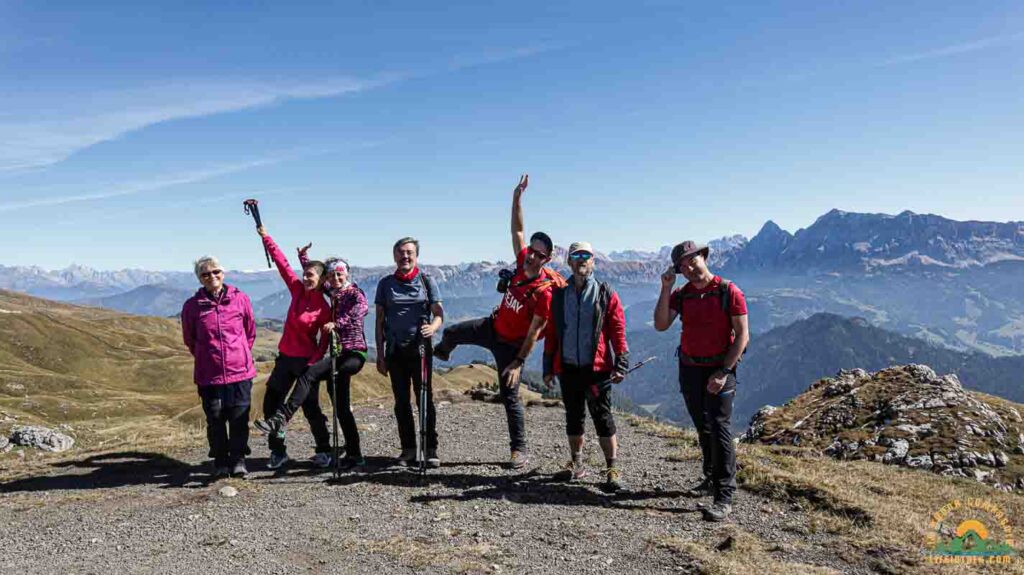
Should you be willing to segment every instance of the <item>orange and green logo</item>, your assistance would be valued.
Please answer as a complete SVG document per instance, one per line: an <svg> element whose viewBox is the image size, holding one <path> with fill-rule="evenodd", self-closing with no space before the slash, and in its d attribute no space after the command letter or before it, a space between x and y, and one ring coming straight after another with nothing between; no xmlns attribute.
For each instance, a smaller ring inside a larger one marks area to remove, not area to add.
<svg viewBox="0 0 1024 575"><path fill-rule="evenodd" d="M928 550L928 562L934 564L1007 564L1015 562L1019 556L1014 547L1013 528L1003 510L988 500L979 498L968 498L964 500L953 500L932 515L926 546Z"/></svg>

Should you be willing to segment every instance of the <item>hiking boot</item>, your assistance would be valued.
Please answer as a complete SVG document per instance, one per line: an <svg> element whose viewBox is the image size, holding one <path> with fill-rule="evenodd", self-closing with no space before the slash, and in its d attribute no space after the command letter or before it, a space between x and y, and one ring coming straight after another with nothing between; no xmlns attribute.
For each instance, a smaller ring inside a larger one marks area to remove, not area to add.
<svg viewBox="0 0 1024 575"><path fill-rule="evenodd" d="M713 495L713 485L711 479L705 477L701 482L687 489L684 493L687 497L696 498L709 496Z"/></svg>
<svg viewBox="0 0 1024 575"><path fill-rule="evenodd" d="M529 461L528 455L525 451L513 450L510 457L509 466L511 469L518 470L525 468Z"/></svg>
<svg viewBox="0 0 1024 575"><path fill-rule="evenodd" d="M280 468L286 464L290 459L286 452L271 452L267 465L267 469L275 470Z"/></svg>
<svg viewBox="0 0 1024 575"><path fill-rule="evenodd" d="M441 463L439 458L437 454L437 449L436 448L432 449L428 449L426 455L426 466L429 468L439 468Z"/></svg>
<svg viewBox="0 0 1024 575"><path fill-rule="evenodd" d="M443 361L448 361L452 350L448 349L443 343L443 339L438 345L433 348L433 355L434 357Z"/></svg>
<svg viewBox="0 0 1024 575"><path fill-rule="evenodd" d="M624 485L621 479L620 473L616 467L611 467L606 470L606 476L604 484L602 486L603 490L610 493L614 493L623 489Z"/></svg>
<svg viewBox="0 0 1024 575"><path fill-rule="evenodd" d="M229 477L232 469L228 466L222 465L215 465L212 474L214 482L215 481Z"/></svg>
<svg viewBox="0 0 1024 575"><path fill-rule="evenodd" d="M703 509L703 516L706 521L715 522L721 522L728 518L732 510L731 504L721 501L716 501L711 507Z"/></svg>
<svg viewBox="0 0 1024 575"><path fill-rule="evenodd" d="M286 423L283 416L279 414L274 414L274 415L264 420L260 420L258 419L254 421L254 427L268 435L275 434L279 436L283 433Z"/></svg>
<svg viewBox="0 0 1024 575"><path fill-rule="evenodd" d="M366 465L366 460L362 455L356 456L347 455L339 460L339 469L343 471L361 471Z"/></svg>
<svg viewBox="0 0 1024 575"><path fill-rule="evenodd" d="M554 476L557 480L569 482L573 482L581 479L587 475L587 471L582 463L571 460L563 466L563 468Z"/></svg>
<svg viewBox="0 0 1024 575"><path fill-rule="evenodd" d="M416 448L404 448L401 453L398 459L398 464L402 466L409 467L414 466L417 458Z"/></svg>
<svg viewBox="0 0 1024 575"><path fill-rule="evenodd" d="M244 460L238 460L233 466L230 473L232 477L244 478L248 472Z"/></svg>
<svg viewBox="0 0 1024 575"><path fill-rule="evenodd" d="M332 461L332 454L325 452L318 452L311 457L310 460L313 466L317 468L326 468L330 466Z"/></svg>

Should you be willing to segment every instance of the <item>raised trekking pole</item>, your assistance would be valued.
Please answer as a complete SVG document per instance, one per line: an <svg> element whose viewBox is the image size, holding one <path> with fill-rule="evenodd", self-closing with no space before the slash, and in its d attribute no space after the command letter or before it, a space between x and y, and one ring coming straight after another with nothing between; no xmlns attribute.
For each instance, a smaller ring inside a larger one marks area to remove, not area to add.
<svg viewBox="0 0 1024 575"><path fill-rule="evenodd" d="M247 215L252 215L257 228L262 227L262 223L258 206L258 200L254 199L248 199L243 201L244 213ZM264 249L267 262L268 268L272 267L270 255L265 245Z"/></svg>
<svg viewBox="0 0 1024 575"><path fill-rule="evenodd" d="M419 472L421 476L425 476L427 465L426 459L427 423L428 379L430 374L427 360L426 349L426 339L420 331L418 334L418 353L420 358L421 368L421 384L419 394L418 408L419 422L419 439L417 451L417 455L419 460ZM429 322L425 319L421 323L421 327Z"/></svg>
<svg viewBox="0 0 1024 575"><path fill-rule="evenodd" d="M337 332L332 328L330 336L330 359L331 367L330 380L332 396L332 404L333 408L332 413L333 440L332 447L332 462L334 466L334 480L339 479L341 474L339 451L338 393L337 374L337 368L336 364L337 356ZM332 294L332 320L334 306Z"/></svg>

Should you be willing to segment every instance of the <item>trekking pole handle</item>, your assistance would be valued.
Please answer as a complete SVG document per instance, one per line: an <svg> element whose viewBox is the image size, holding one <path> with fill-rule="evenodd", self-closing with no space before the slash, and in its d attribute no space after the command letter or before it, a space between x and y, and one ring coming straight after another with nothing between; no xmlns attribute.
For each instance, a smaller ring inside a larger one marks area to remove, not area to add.
<svg viewBox="0 0 1024 575"><path fill-rule="evenodd" d="M633 372L647 364L656 359L656 356L652 356L635 364L627 370L623 375L627 375ZM602 386L608 384L612 383L612 379L607 379L597 384Z"/></svg>
<svg viewBox="0 0 1024 575"><path fill-rule="evenodd" d="M243 203L243 209L245 214L253 217L257 227L261 227L262 225L258 207L258 200L254 199L246 199Z"/></svg>

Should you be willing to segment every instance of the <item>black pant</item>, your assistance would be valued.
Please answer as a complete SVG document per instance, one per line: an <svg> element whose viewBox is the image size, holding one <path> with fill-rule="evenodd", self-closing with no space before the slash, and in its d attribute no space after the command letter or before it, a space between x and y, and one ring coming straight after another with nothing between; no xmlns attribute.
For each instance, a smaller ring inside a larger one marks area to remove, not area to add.
<svg viewBox="0 0 1024 575"><path fill-rule="evenodd" d="M353 351L344 351L335 358L336 382L338 386L338 401L335 408L346 443L345 449L347 455L355 457L362 455L358 431L350 403L351 395L351 377L361 370L365 362L364 354ZM280 409L286 420L290 420L301 404L304 410L307 402L319 395L319 381L328 380L327 390L334 402L334 388L330 385L331 365L331 356L327 356L310 366L299 378L289 398ZM328 431L324 422L323 432L324 442L317 441L317 452L328 452L331 450ZM320 421L326 421L325 417Z"/></svg>
<svg viewBox="0 0 1024 575"><path fill-rule="evenodd" d="M708 378L721 368L713 367L691 366L680 364L679 370L680 386L687 408L696 429L702 454L702 468L704 476L712 481L715 501L731 502L736 486L735 474L736 470L735 451L731 429L731 418L737 383L735 376L730 375L723 389L717 394L707 393Z"/></svg>
<svg viewBox="0 0 1024 575"><path fill-rule="evenodd" d="M518 356L520 345L499 340L494 331L492 317L485 317L455 324L445 329L439 346L450 352L460 345L476 345L490 350L494 356L499 376L499 391L505 407L511 449L517 451L525 451L527 444L525 430L525 411L519 396L519 382L513 387L507 386L508 380L500 374Z"/></svg>
<svg viewBox="0 0 1024 575"><path fill-rule="evenodd" d="M240 461L248 454L249 421L252 381L246 380L225 385L198 386L198 392L206 418L207 428L207 436L211 454L217 467L231 466Z"/></svg>
<svg viewBox="0 0 1024 575"><path fill-rule="evenodd" d="M397 420L400 442L403 450L416 448L417 444L414 417L410 400L410 388L415 395L417 407L419 409L423 367L417 344L413 343L405 346L389 346L385 359L395 400L394 411ZM436 431L436 413L432 388L432 348L429 341L425 346L426 371L427 375L426 390L427 399L426 412L426 449L436 449L439 443Z"/></svg>
<svg viewBox="0 0 1024 575"><path fill-rule="evenodd" d="M273 370L267 382L267 387L262 406L264 418L269 418L281 409L293 383L307 371L308 358L299 358L278 354ZM320 406L318 389L311 389L301 406L303 413L309 423L316 447L316 452L331 452L329 431L327 425L327 419ZM275 453L282 454L286 452L285 438L271 433L268 437L268 448Z"/></svg>
<svg viewBox="0 0 1024 575"><path fill-rule="evenodd" d="M566 433L570 436L584 436L586 409L590 412L598 437L607 438L615 435L616 429L611 410L611 384L601 386L597 384L607 381L611 377L611 372L594 372L591 366L582 368L564 364L559 379L563 402L566 412Z"/></svg>

